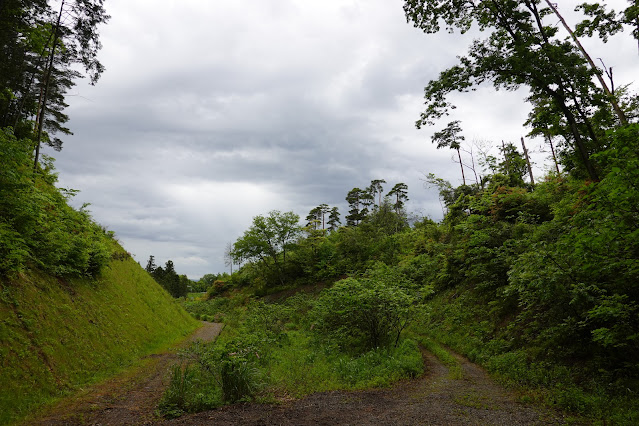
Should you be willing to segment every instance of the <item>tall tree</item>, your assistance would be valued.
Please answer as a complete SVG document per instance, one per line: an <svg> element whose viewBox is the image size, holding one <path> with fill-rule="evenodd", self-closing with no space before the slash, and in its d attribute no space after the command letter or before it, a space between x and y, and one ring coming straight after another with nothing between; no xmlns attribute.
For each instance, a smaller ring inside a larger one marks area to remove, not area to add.
<svg viewBox="0 0 639 426"><path fill-rule="evenodd" d="M330 212L330 207L324 203L312 209L306 217L307 222L307 226L311 227L316 230L318 229L321 223L321 229L325 229L326 221L325 215Z"/></svg>
<svg viewBox="0 0 639 426"><path fill-rule="evenodd" d="M447 127L439 132L435 132L432 137L432 142L437 144L437 149L448 147L457 151L463 182L464 185L466 185L464 170L464 166L462 160L460 152L461 146L461 142L465 140L464 136L460 134L461 130L460 121L458 120L448 123Z"/></svg>
<svg viewBox="0 0 639 426"><path fill-rule="evenodd" d="M372 180L370 185L367 190L374 202L376 196L378 196L378 201L377 206L381 206L382 202L383 185L381 185L386 183L386 181L382 179L374 179L376 180Z"/></svg>
<svg viewBox="0 0 639 426"><path fill-rule="evenodd" d="M500 149L503 159L497 166L497 170L508 178L508 185L515 187L521 187L525 185L524 177L528 170L526 159L517 149L514 144L510 143L506 144L504 143Z"/></svg>
<svg viewBox="0 0 639 426"><path fill-rule="evenodd" d="M155 259L153 255L150 255L150 256L145 269L149 274L153 274L156 268Z"/></svg>
<svg viewBox="0 0 639 426"><path fill-rule="evenodd" d="M281 282L283 283L283 271L281 263L286 261L286 253L300 233L299 216L291 212L270 211L267 217L260 215L253 218L253 225L233 244L233 259L247 259L253 261L260 261L268 268L271 264L275 269Z"/></svg>
<svg viewBox="0 0 639 426"><path fill-rule="evenodd" d="M336 231L341 223L340 215L338 209L338 207L333 207L330 212L328 223L329 227L329 231L333 232Z"/></svg>
<svg viewBox="0 0 639 426"><path fill-rule="evenodd" d="M327 204L323 203L318 206L320 217L321 217L322 229L325 229L326 220L325 219L326 214L330 212L330 208Z"/></svg>
<svg viewBox="0 0 639 426"><path fill-rule="evenodd" d="M395 212L399 215L403 207L405 202L409 200L407 193L408 188L405 183L398 183L389 191L388 196L390 197L394 197L395 201L393 205Z"/></svg>
<svg viewBox="0 0 639 426"><path fill-rule="evenodd" d="M309 211L309 213L305 218L307 222L306 226L316 230L319 228L319 223L321 222L320 217L320 209L319 207L315 207Z"/></svg>
<svg viewBox="0 0 639 426"><path fill-rule="evenodd" d="M575 44L583 56L590 66L598 80L607 98L614 110L621 124L627 125L628 123L625 113L620 107L614 95L603 78L603 74L585 49L575 33L563 17L559 12L555 4L554 4L548 0L544 0L549 7L559 19L562 24L573 40Z"/></svg>
<svg viewBox="0 0 639 426"><path fill-rule="evenodd" d="M43 75L40 86L40 98L37 112L34 166L38 164L40 147L45 126L45 117L53 112L49 105L52 85L58 81L57 89L64 88L60 80L72 85L72 80L68 78L64 80L55 79L56 74L76 78L81 75L71 68L77 64L82 65L90 79L91 84L95 84L104 70L104 66L97 60L97 54L102 46L97 31L98 24L106 23L110 18L103 6L104 0L62 0L55 22L52 26L52 40L47 53L46 67L40 71ZM61 143L57 142L56 147L60 149Z"/></svg>
<svg viewBox="0 0 639 426"><path fill-rule="evenodd" d="M425 90L426 108L417 122L418 127L432 123L446 114L454 106L446 97L452 91L464 92L483 82L490 82L497 88L514 90L523 85L527 86L532 96L545 97L566 120L568 124L564 137L572 146L581 165L591 179L598 180L597 168L590 155L605 146L597 131L593 116L595 112L608 108L609 104L602 92L593 82L595 71L590 68L582 55L570 41L557 38L558 27L544 22L544 18L553 13L551 9L542 5L542 0L499 0L462 2L455 0L406 0L404 7L407 17L417 27L428 33L438 32L443 24L450 31L457 29L466 33L474 23L488 36L473 41L467 56L458 58L460 63L442 72L438 79L429 82Z"/></svg>
<svg viewBox="0 0 639 426"><path fill-rule="evenodd" d="M349 191L346 197L346 200L350 206L349 214L345 216L347 226L356 226L365 218L368 213L367 206L371 199L370 194L365 190L356 187Z"/></svg>

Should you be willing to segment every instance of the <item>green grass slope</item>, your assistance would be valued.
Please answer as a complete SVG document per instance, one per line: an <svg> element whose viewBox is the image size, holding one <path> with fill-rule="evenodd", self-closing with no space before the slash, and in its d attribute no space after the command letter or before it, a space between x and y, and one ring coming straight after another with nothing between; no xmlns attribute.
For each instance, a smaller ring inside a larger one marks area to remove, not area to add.
<svg viewBox="0 0 639 426"><path fill-rule="evenodd" d="M173 342L197 328L198 323L125 252L114 242L112 260L96 279L61 279L35 271L24 272L12 279L0 280L0 424L11 423L27 415L36 408L108 376L130 365L136 360Z"/></svg>

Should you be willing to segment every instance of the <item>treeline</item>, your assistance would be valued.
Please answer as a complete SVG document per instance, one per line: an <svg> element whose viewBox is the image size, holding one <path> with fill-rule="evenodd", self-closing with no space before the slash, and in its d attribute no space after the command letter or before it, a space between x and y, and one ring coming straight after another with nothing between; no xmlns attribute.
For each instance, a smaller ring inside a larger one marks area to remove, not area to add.
<svg viewBox="0 0 639 426"><path fill-rule="evenodd" d="M498 156L484 155L478 160L466 146L460 121L453 121L433 135L432 142L455 151L463 184L458 187L430 173L425 180L438 190L446 215L440 224L425 218L409 226L399 203L408 193L400 186L396 197L383 197L374 180L364 191L356 187L348 193L349 210L345 226L336 226L332 208L323 203L308 214L305 228L295 213L274 211L255 218L250 228L232 245L233 260L244 264L230 279L231 286L253 286L258 295L304 284L329 283L348 277L358 279L388 266L425 306L419 309L417 331L432 335L514 381L556 390L551 403L597 418L605 418L615 409L615 422L633 424L639 419L636 395L639 389L639 271L639 97L626 87L608 88L600 77L605 73L594 65L578 41L580 35L600 34L604 39L636 22L638 11L633 6L617 14L600 5L581 6L587 17L567 39L559 37L556 18L563 19L550 2L482 2L479 7L444 1L405 1L406 18L428 33L438 31L441 25L465 31L474 24L484 29L485 38L474 41L466 56L426 86L426 106L417 127L434 124L454 107L447 98L452 91L464 92L485 81L509 90L525 86L530 92L529 136L542 136L551 150L554 171L534 180L525 146L521 152L513 143L501 143Z"/></svg>
<svg viewBox="0 0 639 426"><path fill-rule="evenodd" d="M148 260L145 270L151 275L153 279L175 298L184 297L191 291L193 282L185 275L178 275L176 271L172 260L168 260L165 264L164 268L155 264L155 259L153 255L151 255Z"/></svg>
<svg viewBox="0 0 639 426"><path fill-rule="evenodd" d="M374 209L357 225L341 227L331 232L310 226L296 227L298 217L293 213L272 212L255 218L252 227L234 244L234 253L246 262L228 281L229 288L252 287L257 296L301 285L340 282L339 290L345 295L360 289L347 287L371 276L372 271L392 271L398 289L409 289L414 298L413 329L441 340L486 366L520 382L562 391L552 402L568 409L595 416L609 416L610 400L621 401L614 406L626 414L637 406L631 395L639 389L639 293L635 284L639 278L639 188L639 125L633 124L609 133L610 148L596 155L602 179L597 183L569 175L548 174L533 187L522 179L527 170L510 167L509 156L522 154L506 150L496 162L497 172L486 174L482 184L454 186L444 180L433 178L448 213L440 224L424 218L411 227L387 202ZM249 247L256 249L251 257L245 256ZM268 245L265 235L278 244Z"/></svg>
<svg viewBox="0 0 639 426"><path fill-rule="evenodd" d="M189 279L185 274L177 274L173 261L169 260L165 263L164 267L156 265L154 256L150 255L145 268L154 280L170 293L175 298L185 297L189 293L218 292L223 289L230 277L229 273L210 274L205 274L197 281Z"/></svg>
<svg viewBox="0 0 639 426"><path fill-rule="evenodd" d="M373 180L370 188L374 188L376 192L364 191L357 188L350 191L346 198L350 206L350 213L346 218L350 226L340 227L339 213L336 207L331 208L326 204L321 204L310 211L306 218L306 226L300 225L300 216L292 212L271 211L266 215L256 215L250 228L229 249L229 254L234 264L244 266L230 277L232 282L255 283L266 293L277 287L328 280L350 272L363 270L377 259L381 260L396 256L391 247L396 246L392 239L408 226L407 216L403 208L403 202L407 200L407 186L402 183L397 185L383 198L385 180ZM373 241L379 241L380 245L376 247ZM397 195L397 188L401 188L401 194Z"/></svg>

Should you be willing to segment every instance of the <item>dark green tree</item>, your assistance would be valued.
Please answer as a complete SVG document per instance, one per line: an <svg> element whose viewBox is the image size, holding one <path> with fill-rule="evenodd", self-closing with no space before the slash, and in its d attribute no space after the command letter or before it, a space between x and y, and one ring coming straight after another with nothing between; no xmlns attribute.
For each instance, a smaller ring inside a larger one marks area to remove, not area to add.
<svg viewBox="0 0 639 426"><path fill-rule="evenodd" d="M62 147L62 141L53 135L57 133L70 134L70 130L65 125L69 117L62 111L66 108L65 95L82 74L77 70L82 67L93 85L105 69L96 57L101 46L97 29L99 25L107 22L109 18L104 9L102 0L63 0L55 5L55 10L44 0L3 0L0 4L0 127L12 126L17 137L31 139L35 148L34 165L38 164L40 144L44 142L58 150Z"/></svg>
<svg viewBox="0 0 639 426"><path fill-rule="evenodd" d="M454 106L446 97L452 91L465 92L484 82L491 82L495 88L513 90L526 85L532 96L545 98L565 119L568 125L563 136L575 152L578 163L592 180L599 180L597 168L590 156L605 146L597 130L593 116L596 112L610 108L610 103L604 92L595 86L593 77L596 71L589 67L586 60L576 46L569 41L557 38L558 28L545 18L554 12L540 0L503 0L460 2L456 0L406 0L404 7L407 18L417 27L428 33L438 32L443 24L450 32L456 29L466 33L475 23L488 36L474 41L467 56L460 57L458 64L441 73L438 79L429 82L425 90L426 108L417 122L418 127L429 124L447 114ZM607 122L606 126L614 126L614 122Z"/></svg>
<svg viewBox="0 0 639 426"><path fill-rule="evenodd" d="M306 226L312 229L316 230L319 228L319 224L321 223L320 215L321 215L319 207L315 207L309 211L309 213L305 218L307 222Z"/></svg>
<svg viewBox="0 0 639 426"><path fill-rule="evenodd" d="M328 223L329 227L329 231L332 232L336 231L341 223L340 215L337 207L333 207L330 212Z"/></svg>
<svg viewBox="0 0 639 426"><path fill-rule="evenodd" d="M104 66L97 60L97 54L101 47L97 30L98 25L105 23L110 19L103 6L104 0L62 0L55 22L52 27L51 42L46 53L46 59L45 67L39 70L42 74L39 88L40 92L36 120L36 133L34 164L38 164L40 146L47 117L52 115L56 118L62 117L59 109L51 108L49 105L53 99L53 93L63 97L66 89L73 86L72 79L82 76L71 68L76 65L83 66L90 79L91 84L95 84L104 70ZM61 143L58 139L54 146L60 149ZM54 130L67 129L55 125ZM60 105L60 99L56 105Z"/></svg>
<svg viewBox="0 0 639 426"><path fill-rule="evenodd" d="M150 255L149 259L145 268L145 269L149 274L153 274L157 266L155 263L155 259L153 255Z"/></svg>
<svg viewBox="0 0 639 426"><path fill-rule="evenodd" d="M382 179L376 179L372 180L370 185L367 189L368 193L374 202L376 195L378 198L378 202L377 206L380 206L382 203L383 184L387 182Z"/></svg>
<svg viewBox="0 0 639 426"><path fill-rule="evenodd" d="M318 230L321 224L321 229L325 229L326 221L326 214L330 212L330 207L324 203L312 209L306 217L307 222L306 226L311 227Z"/></svg>
<svg viewBox="0 0 639 426"><path fill-rule="evenodd" d="M283 267L282 262L286 262L287 251L294 243L301 231L299 224L299 216L291 212L270 211L267 217L260 215L253 218L253 225L233 244L233 259L243 259L256 262L261 262L266 268L273 267L279 279L283 284Z"/></svg>
<svg viewBox="0 0 639 426"><path fill-rule="evenodd" d="M354 188L347 194L346 199L349 205L350 210L348 215L346 215L346 226L356 226L366 217L367 211L366 207L362 207L364 198L365 200L368 196L366 191L356 187Z"/></svg>
<svg viewBox="0 0 639 426"><path fill-rule="evenodd" d="M461 142L465 140L464 136L460 134L461 130L460 121L458 120L448 123L447 127L439 132L435 132L432 137L432 142L437 144L437 149L447 147L456 150L461 170L463 185L466 185L464 169L460 152Z"/></svg>
<svg viewBox="0 0 639 426"><path fill-rule="evenodd" d="M508 185L514 187L521 187L525 186L524 176L525 176L528 170L526 161L524 157L511 142L503 145L500 149L504 160L499 163L497 168L499 172L506 176Z"/></svg>
<svg viewBox="0 0 639 426"><path fill-rule="evenodd" d="M394 202L393 207L396 213L399 215L403 208L405 202L409 200L407 193L407 185L404 183L398 183L389 191L388 195L390 198L394 197Z"/></svg>

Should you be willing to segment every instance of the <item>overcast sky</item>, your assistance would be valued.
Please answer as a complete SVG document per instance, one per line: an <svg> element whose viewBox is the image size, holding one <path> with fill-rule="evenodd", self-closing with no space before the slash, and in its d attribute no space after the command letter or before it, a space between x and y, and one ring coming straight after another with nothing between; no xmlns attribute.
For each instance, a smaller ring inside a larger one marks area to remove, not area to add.
<svg viewBox="0 0 639 426"><path fill-rule="evenodd" d="M326 0L318 2L303 0L106 0L106 8L113 19L100 30L104 47L99 56L107 70L94 88L81 81L68 98L73 136L65 138L62 152L45 152L55 157L61 186L81 190L73 205L89 203L94 219L114 232L123 245L144 266L151 253L159 266L171 258L178 271L195 280L204 274L225 271L223 256L225 245L236 240L250 226L253 217L274 210L293 211L304 218L312 207L325 203L347 212L345 198L351 188L368 186L372 179L386 179L386 192L398 181L409 185L408 212L441 220L442 212L436 190L423 187L423 175L432 172L456 185L461 183L460 167L451 160L451 150L436 150L429 137L452 119L461 119L466 141L516 142L528 132L522 126L528 112L524 92L496 92L490 87L456 97L459 109L435 128L418 130L413 126L423 107L423 87L466 51L472 37L446 34L426 35L406 23L400 0ZM631 83L639 68L636 45L626 33L602 48L598 43L587 44L594 57L602 57L615 71L617 85ZM541 141L529 141L539 173L550 165L541 149ZM563 1L558 4L568 18L577 1Z"/></svg>

